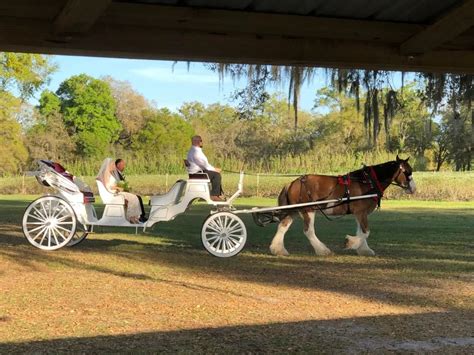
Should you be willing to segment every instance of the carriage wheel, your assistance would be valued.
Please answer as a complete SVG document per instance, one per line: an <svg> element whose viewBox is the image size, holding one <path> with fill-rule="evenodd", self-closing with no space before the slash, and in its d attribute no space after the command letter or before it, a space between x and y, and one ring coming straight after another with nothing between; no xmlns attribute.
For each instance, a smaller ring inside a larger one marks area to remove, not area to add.
<svg viewBox="0 0 474 355"><path fill-rule="evenodd" d="M234 214L229 212L218 212L211 215L204 222L201 233L202 242L207 251L213 255L219 257L230 257L239 253L243 248L246 242L247 234L246 228L242 220Z"/></svg>
<svg viewBox="0 0 474 355"><path fill-rule="evenodd" d="M73 237L67 245L69 247L75 246L76 245L82 242L87 237L89 233L89 229L84 225L80 223L77 224L76 232Z"/></svg>
<svg viewBox="0 0 474 355"><path fill-rule="evenodd" d="M76 232L76 218L73 208L64 200L54 196L46 196L33 201L27 208L24 213L22 226L24 235L32 245L43 250L56 250L68 244L74 236Z"/></svg>

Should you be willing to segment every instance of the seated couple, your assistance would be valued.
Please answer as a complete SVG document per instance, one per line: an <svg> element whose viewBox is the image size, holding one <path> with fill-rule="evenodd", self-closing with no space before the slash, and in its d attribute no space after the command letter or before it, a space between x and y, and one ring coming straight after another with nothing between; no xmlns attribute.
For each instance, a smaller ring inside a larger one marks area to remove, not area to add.
<svg viewBox="0 0 474 355"><path fill-rule="evenodd" d="M192 145L187 155L185 163L189 174L195 174L199 172L205 172L209 177L211 184L210 198L214 201L225 201L225 197L222 197L223 193L221 185L221 169L213 167L209 162L202 150L203 144L202 137L197 135L192 137Z"/></svg>
<svg viewBox="0 0 474 355"><path fill-rule="evenodd" d="M102 182L107 190L112 193L117 193L124 196L126 207L126 217L129 222L134 224L146 222L147 221L141 196L136 195L125 191L123 187L120 187L120 182L126 180L123 172L125 168L125 161L122 159L118 159L114 162L111 158L106 158L102 164L97 179Z"/></svg>

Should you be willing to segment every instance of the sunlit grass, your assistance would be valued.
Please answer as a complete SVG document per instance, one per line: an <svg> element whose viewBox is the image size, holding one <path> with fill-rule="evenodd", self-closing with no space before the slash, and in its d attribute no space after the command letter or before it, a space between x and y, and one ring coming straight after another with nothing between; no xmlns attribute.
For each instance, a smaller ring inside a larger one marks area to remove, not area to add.
<svg viewBox="0 0 474 355"><path fill-rule="evenodd" d="M46 253L29 245L19 229L25 205L37 196L7 195L0 198L0 353L57 351L92 352L100 350L106 352L161 351L211 353L232 353L244 348L249 352L287 352L289 348L310 352L346 352L359 346L355 339L406 342L411 339L427 342L440 338L463 339L471 336L470 324L473 310L473 259L474 202L383 201L381 210L370 215L371 234L368 242L378 255L374 257L360 257L343 248L344 235L355 233L355 224L351 215L332 222L318 216L315 233L336 253L329 257L316 257L302 231L301 221L296 221L286 236L286 246L291 255L285 259L269 255L268 247L276 229L274 224L264 228L256 226L249 215L241 215L248 230L248 241L242 253L228 260L211 257L201 246L200 228L209 211L209 205L194 205L184 214L169 222L158 223L152 230L136 235L132 229L100 227L79 246ZM241 198L236 201L236 208L276 205L275 199ZM361 331L356 338L346 336L353 328ZM470 348L455 347L444 349L466 350ZM96 203L99 215L103 205ZM236 337L241 345L235 347Z"/></svg>

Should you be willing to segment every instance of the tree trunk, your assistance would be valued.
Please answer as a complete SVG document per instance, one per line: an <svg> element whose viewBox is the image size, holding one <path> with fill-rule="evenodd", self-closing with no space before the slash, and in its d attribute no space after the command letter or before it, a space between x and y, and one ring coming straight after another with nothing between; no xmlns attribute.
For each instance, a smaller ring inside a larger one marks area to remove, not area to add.
<svg viewBox="0 0 474 355"><path fill-rule="evenodd" d="M468 162L467 170L469 170L469 172L472 168L473 150L474 140L474 108L472 108L471 111L471 140L469 146Z"/></svg>

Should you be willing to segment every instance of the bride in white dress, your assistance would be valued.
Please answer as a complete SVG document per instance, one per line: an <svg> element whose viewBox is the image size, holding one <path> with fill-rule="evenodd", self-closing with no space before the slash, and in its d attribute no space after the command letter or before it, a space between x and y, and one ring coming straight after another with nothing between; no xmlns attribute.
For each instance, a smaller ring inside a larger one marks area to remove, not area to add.
<svg viewBox="0 0 474 355"><path fill-rule="evenodd" d="M126 216L129 221L134 224L139 223L139 217L142 213L138 198L137 196L131 193L123 191L123 188L117 186L117 182L119 181L116 177L116 169L115 162L110 158L106 158L102 164L97 179L101 181L109 192L116 194L117 193L124 196L126 203Z"/></svg>

